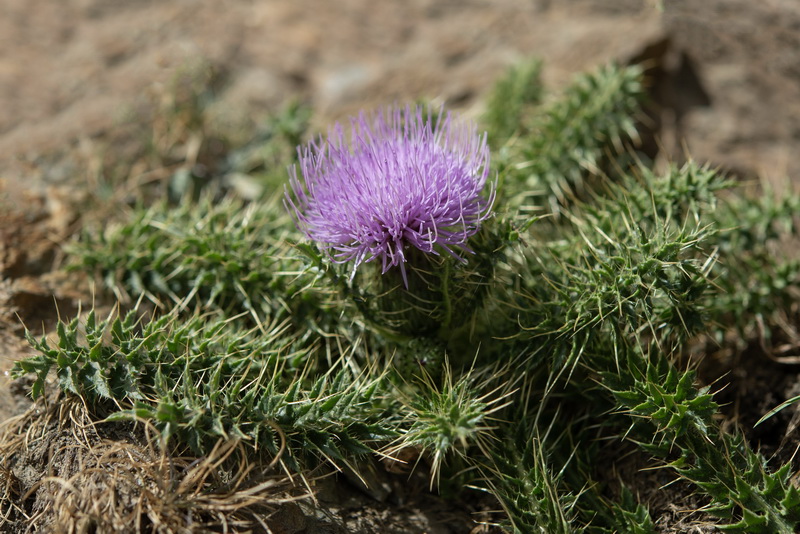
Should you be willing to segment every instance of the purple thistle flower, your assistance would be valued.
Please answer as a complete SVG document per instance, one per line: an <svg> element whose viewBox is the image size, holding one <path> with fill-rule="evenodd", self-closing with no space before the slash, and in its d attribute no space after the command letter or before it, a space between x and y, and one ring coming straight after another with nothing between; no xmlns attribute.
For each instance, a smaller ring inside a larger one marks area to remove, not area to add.
<svg viewBox="0 0 800 534"><path fill-rule="evenodd" d="M287 190L286 205L295 218L299 229L320 246L335 263L354 262L353 275L359 264L381 258L383 274L392 266L400 266L404 283L408 287L405 267L407 247L414 247L424 252L439 255L439 248L465 263L457 253L458 248L471 253L466 242L490 215L494 196L494 187L485 199L481 194L489 174L489 152L485 135L479 135L473 122L456 122L449 113L423 119L423 108L390 108L371 117L361 113L351 120L350 145L346 140L343 127L337 122L326 139L321 138L297 149L302 180L293 166L289 171L292 196Z"/></svg>

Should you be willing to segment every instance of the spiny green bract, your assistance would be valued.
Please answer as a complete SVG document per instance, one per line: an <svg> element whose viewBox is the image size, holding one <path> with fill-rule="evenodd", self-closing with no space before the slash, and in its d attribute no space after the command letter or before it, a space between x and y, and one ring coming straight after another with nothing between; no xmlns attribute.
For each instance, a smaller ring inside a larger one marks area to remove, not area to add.
<svg viewBox="0 0 800 534"><path fill-rule="evenodd" d="M508 248L514 240L512 236L513 226L507 220L496 218L488 221L467 243L473 252L465 264L447 255L436 256L413 254L414 265L409 267L407 279L409 287L405 288L400 274L392 271L380 276L378 267L364 270L349 281L343 268L329 269L340 289L361 313L370 329L382 332L384 336L393 338L402 344L417 341L442 345L459 364L468 364L474 355L474 347L480 344L487 350L491 350L497 331L493 327L493 313L501 304L500 285L506 281L495 272L503 265Z"/></svg>
<svg viewBox="0 0 800 534"><path fill-rule="evenodd" d="M522 423L515 429L506 428L503 439L498 447L493 447L493 455L487 475L487 482L498 497L508 516L513 533L527 533L556 534L579 533L584 530L574 524L577 496L564 487L561 480L567 466L557 466L549 462L541 439L535 432L531 434L529 425Z"/></svg>
<svg viewBox="0 0 800 534"><path fill-rule="evenodd" d="M438 483L443 464L447 456L456 455L467 457L473 447L487 455L490 445L493 415L507 406L508 384L497 378L503 375L501 371L480 381L479 373L469 373L455 382L450 366L446 363L440 385L424 370L419 376L422 384L417 384L419 392L405 402L408 428L404 431L396 450L408 447L419 448L431 457L432 484Z"/></svg>
<svg viewBox="0 0 800 534"><path fill-rule="evenodd" d="M502 79L498 80L487 102L487 108L484 115L484 122L488 131L488 140L493 148L497 148L507 141L509 137L518 132L526 126L524 122L529 117L535 106L539 104L543 96L544 89L540 79L542 64L541 60L532 60L521 64L511 67Z"/></svg>
<svg viewBox="0 0 800 534"><path fill-rule="evenodd" d="M503 183L506 190L503 195L514 206L529 206L559 215L574 196L588 192L587 179L602 174L602 160L624 151L624 141L637 138L635 114L639 111L642 94L641 70L638 66L624 67L607 66L589 74L581 74L559 97L533 114L529 134L521 137L509 149L509 161Z"/></svg>
<svg viewBox="0 0 800 534"><path fill-rule="evenodd" d="M642 179L628 179L624 186L609 184L607 196L597 198L593 203L579 203L559 221L542 220L531 227L531 245L526 251L528 272L521 273L516 304L523 338L555 338L555 343L574 347L576 351L568 351L571 359L585 351L594 352L602 359L614 354L616 344L637 343L637 336L644 331L664 342L680 343L703 329L705 300L712 284L708 277L711 262L708 252L716 231L701 220L699 211L678 197L654 194L662 181L675 181L674 175L689 176L699 171L691 164L678 171L673 169L664 176L647 175ZM665 217L664 212L675 213L680 207L686 214L679 220ZM701 198L709 192L705 187L695 190Z"/></svg>
<svg viewBox="0 0 800 534"><path fill-rule="evenodd" d="M800 195L787 192L779 196L768 190L762 196L753 198L744 194L725 198L710 220L720 228L718 260L714 266L714 278L719 287L718 295L710 307L711 316L719 326L712 331L720 341L728 328L722 325L732 325L742 341L757 336L767 345L771 345L774 329L791 335L792 327L786 332L786 325L790 325L798 319L796 303L800 297L800 258L795 254L784 254L785 250L797 250L797 241L800 236Z"/></svg>
<svg viewBox="0 0 800 534"><path fill-rule="evenodd" d="M273 200L256 204L230 198L214 203L208 197L195 204L188 202L174 208L164 203L134 212L129 221L110 225L99 231L84 231L81 239L70 247L72 268L86 269L99 275L106 286L126 303L143 295L163 310L176 309L189 312L216 310L231 317L238 316L251 325L287 318L307 343L311 344L321 335L330 334L332 319L341 313L331 296L336 292L314 283L322 274L305 260L300 251L292 249L286 239L295 232L288 218Z"/></svg>
<svg viewBox="0 0 800 534"><path fill-rule="evenodd" d="M54 346L44 337L38 340L29 335L29 340L39 355L16 363L14 375L36 373L33 395L40 396L48 371L55 369L62 390L81 396L102 412L111 413L110 420L132 419L151 421L167 439L174 435L200 455L207 452L219 438L239 438L253 449L279 454L282 434L288 441L288 452L280 461L297 469L298 463L315 456L336 463L370 451L398 434L383 403L382 373L354 374L347 365L337 365L319 373L314 362L281 322L244 331L228 319L208 319L196 316L185 320L170 316L140 322L135 313L99 322L91 311L83 324L75 320L57 325L58 340Z"/></svg>
<svg viewBox="0 0 800 534"><path fill-rule="evenodd" d="M726 520L741 519L724 525L725 530L744 533L760 533L791 534L800 524L800 492L789 479L791 464L786 464L772 474L768 468L766 460L759 454L752 451L739 434L722 434L713 418L718 409L706 387L699 390L694 387L695 375L692 371L678 372L656 346L649 355L630 355L625 373L605 372L603 382L631 417L631 426L627 434L642 441L641 445L653 454L666 460L683 477L697 485L712 501L705 509L710 513Z"/></svg>

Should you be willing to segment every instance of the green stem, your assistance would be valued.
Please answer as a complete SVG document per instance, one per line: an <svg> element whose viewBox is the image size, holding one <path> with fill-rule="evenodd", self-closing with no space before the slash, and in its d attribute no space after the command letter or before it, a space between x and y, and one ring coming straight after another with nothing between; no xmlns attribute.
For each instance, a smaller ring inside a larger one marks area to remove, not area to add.
<svg viewBox="0 0 800 534"><path fill-rule="evenodd" d="M440 333L448 332L452 316L452 305L449 293L450 269L450 261L449 259L445 261L445 269L441 284L442 292L442 297L445 313L440 329Z"/></svg>

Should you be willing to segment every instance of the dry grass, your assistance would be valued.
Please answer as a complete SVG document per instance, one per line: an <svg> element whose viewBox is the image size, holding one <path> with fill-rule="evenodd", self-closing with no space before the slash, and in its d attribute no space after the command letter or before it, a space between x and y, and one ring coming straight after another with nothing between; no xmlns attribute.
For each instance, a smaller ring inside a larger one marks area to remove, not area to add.
<svg viewBox="0 0 800 534"><path fill-rule="evenodd" d="M4 423L0 439L0 530L13 533L40 532L80 533L87 532L136 532L171 533L270 531L270 516L284 503L306 497L283 475L274 470L274 464L257 469L250 464L238 441L221 442L205 457L189 458L173 455L159 445L154 431L143 423L129 426L121 433L119 425L94 424L84 404L75 398L51 395L49 399L37 402L25 413Z"/></svg>

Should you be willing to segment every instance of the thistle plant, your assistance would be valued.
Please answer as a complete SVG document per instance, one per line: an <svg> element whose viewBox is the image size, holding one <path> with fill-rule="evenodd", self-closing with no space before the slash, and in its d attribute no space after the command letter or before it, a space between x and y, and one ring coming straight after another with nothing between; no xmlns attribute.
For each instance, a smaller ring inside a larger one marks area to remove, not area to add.
<svg viewBox="0 0 800 534"><path fill-rule="evenodd" d="M360 115L301 146L284 191L257 203L233 199L134 208L125 219L98 232L87 231L71 250L72 264L91 270L126 304L144 297L157 304L155 315L59 322L55 340L29 338L36 355L15 365L16 375L33 374L32 395L41 396L54 373L58 387L92 407L97 418L150 420L170 442L206 455L217 439L233 438L302 474L326 466L357 473L368 455L396 457L412 450L417 456L408 469L424 470L435 487L458 499L477 486L506 514L498 522L510 532L655 533L657 517L638 480L618 480L626 458L599 452L608 444L619 445L692 484L706 521L733 532L795 532L800 526L800 499L790 465L765 457L738 429L727 430L710 384L722 377L697 375L687 362L711 338L735 351L756 339L789 334L796 326L800 268L788 245L798 234L799 196L745 198L721 172L693 162L657 170L628 150L635 144L643 84L639 67L605 67L581 76L557 97L544 98L537 62L510 71L490 100L483 128L443 110L406 106Z"/></svg>

